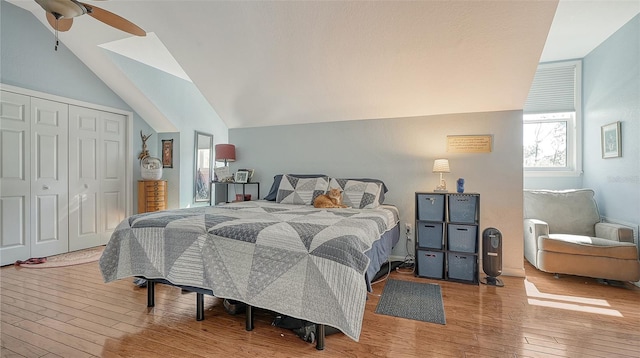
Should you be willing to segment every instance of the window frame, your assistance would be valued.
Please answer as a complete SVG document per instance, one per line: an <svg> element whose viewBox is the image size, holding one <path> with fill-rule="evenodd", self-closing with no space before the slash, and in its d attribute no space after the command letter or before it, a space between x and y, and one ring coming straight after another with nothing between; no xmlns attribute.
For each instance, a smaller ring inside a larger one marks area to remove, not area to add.
<svg viewBox="0 0 640 358"><path fill-rule="evenodd" d="M575 66L574 101L574 111L564 110L533 111L531 112L523 111L523 150L524 148L524 124L528 123L549 122L557 122L557 119L543 120L536 119L527 121L524 117L529 115L559 113L565 113L570 112L574 113L571 119L567 121L567 151L566 166L561 168L553 167L524 167L524 151L523 154L523 171L524 177L549 177L578 176L582 175L582 111L582 62L579 60L572 60L566 61L539 64L538 68L549 68L558 67Z"/></svg>

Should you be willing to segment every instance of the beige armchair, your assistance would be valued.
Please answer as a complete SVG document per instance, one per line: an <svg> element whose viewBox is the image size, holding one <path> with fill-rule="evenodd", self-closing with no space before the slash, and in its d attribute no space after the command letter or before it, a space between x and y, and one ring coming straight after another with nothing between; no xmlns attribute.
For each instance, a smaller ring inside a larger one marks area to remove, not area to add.
<svg viewBox="0 0 640 358"><path fill-rule="evenodd" d="M601 222L594 196L593 190L589 189L554 191L544 190L524 190L524 248L525 258L539 270L552 273L567 274L622 281L640 281L640 262L638 258L638 247L634 244L632 229L621 225Z"/></svg>

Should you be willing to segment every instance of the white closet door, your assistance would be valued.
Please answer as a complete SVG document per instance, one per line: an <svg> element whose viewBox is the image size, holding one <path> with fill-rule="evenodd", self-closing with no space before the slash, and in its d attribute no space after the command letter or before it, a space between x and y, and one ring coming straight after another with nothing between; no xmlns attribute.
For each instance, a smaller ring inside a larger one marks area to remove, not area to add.
<svg viewBox="0 0 640 358"><path fill-rule="evenodd" d="M70 251L106 244L115 228L125 216L125 184L126 160L125 156L126 120L125 116L82 107L70 106L70 124L69 191L70 195L69 210L70 237L69 244Z"/></svg>
<svg viewBox="0 0 640 358"><path fill-rule="evenodd" d="M24 260L30 257L30 196L31 174L29 149L30 145L30 97L9 92L1 91L0 98L0 234L0 265L7 265L19 260Z"/></svg>
<svg viewBox="0 0 640 358"><path fill-rule="evenodd" d="M31 257L37 257L50 256L68 251L68 108L67 104L32 97L31 102L31 213Z"/></svg>
<svg viewBox="0 0 640 358"><path fill-rule="evenodd" d="M102 141L103 148L101 165L104 169L100 178L102 201L101 215L102 231L102 244L106 244L119 223L125 218L126 212L126 131L127 125L126 116L107 112L103 112L102 129L103 136Z"/></svg>

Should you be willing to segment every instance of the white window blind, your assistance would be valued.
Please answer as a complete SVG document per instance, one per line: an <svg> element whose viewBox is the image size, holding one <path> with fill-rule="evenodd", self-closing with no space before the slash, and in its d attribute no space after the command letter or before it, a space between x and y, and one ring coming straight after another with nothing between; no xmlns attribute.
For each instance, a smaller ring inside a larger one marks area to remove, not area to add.
<svg viewBox="0 0 640 358"><path fill-rule="evenodd" d="M576 62L572 61L567 63L544 64L539 66L537 70L528 96L524 108L524 113L530 114L556 112L574 112L576 109Z"/></svg>

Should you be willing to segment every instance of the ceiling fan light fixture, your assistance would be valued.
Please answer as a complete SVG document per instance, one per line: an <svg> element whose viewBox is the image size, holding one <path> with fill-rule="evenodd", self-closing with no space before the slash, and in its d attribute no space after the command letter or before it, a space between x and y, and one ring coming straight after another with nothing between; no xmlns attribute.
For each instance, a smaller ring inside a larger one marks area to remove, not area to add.
<svg viewBox="0 0 640 358"><path fill-rule="evenodd" d="M62 18L71 18L79 16L87 13L87 9L81 4L76 1L72 0L35 0L44 10L53 14L61 15Z"/></svg>

